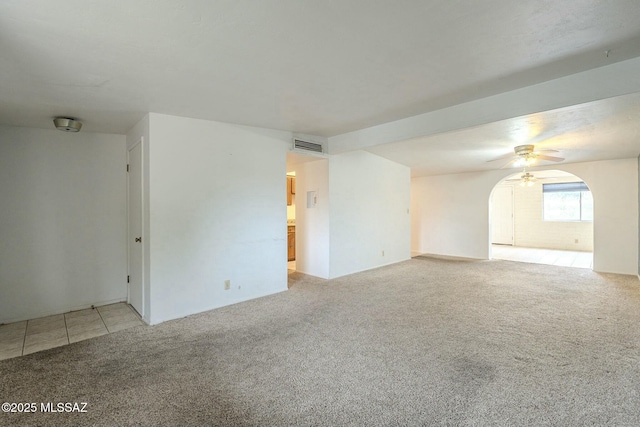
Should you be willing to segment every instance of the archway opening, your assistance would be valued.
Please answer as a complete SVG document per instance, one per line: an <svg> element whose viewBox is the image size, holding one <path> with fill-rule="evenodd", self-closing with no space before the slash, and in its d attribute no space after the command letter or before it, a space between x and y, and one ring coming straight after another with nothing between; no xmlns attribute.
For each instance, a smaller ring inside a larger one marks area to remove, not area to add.
<svg viewBox="0 0 640 427"><path fill-rule="evenodd" d="M495 185L490 197L490 258L494 259L592 269L593 265L593 197L591 191L581 178L567 172L557 170L535 171L533 181L523 180L521 173L512 174Z"/></svg>

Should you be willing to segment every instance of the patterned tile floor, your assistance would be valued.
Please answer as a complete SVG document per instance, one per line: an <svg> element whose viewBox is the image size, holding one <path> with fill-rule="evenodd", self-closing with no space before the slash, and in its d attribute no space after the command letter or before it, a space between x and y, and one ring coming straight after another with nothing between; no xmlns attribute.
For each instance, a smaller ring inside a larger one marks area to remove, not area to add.
<svg viewBox="0 0 640 427"><path fill-rule="evenodd" d="M0 325L0 360L29 354L99 336L144 324L136 312L127 303L119 303L109 305L40 318L7 324Z"/></svg>
<svg viewBox="0 0 640 427"><path fill-rule="evenodd" d="M547 249L519 247L506 245L493 245L492 247L492 253L491 258L505 260L540 264L544 264L580 268L593 268L593 252L583 252Z"/></svg>

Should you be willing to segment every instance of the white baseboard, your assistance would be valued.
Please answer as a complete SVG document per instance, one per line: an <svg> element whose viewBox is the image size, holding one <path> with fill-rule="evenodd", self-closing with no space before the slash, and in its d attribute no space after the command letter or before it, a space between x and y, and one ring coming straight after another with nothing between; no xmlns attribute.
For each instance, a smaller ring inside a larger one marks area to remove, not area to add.
<svg viewBox="0 0 640 427"><path fill-rule="evenodd" d="M36 312L22 316L0 320L0 324L12 323L44 317L66 313L85 309L95 307L117 303L124 302L126 303L126 297L116 299L84 304L80 305L70 306L58 309L47 310Z"/></svg>

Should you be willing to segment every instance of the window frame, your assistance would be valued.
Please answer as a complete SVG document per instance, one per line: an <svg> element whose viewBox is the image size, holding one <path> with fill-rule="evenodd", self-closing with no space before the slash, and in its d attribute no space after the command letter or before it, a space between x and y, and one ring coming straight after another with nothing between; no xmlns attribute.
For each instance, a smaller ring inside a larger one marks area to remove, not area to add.
<svg viewBox="0 0 640 427"><path fill-rule="evenodd" d="M593 222L593 196L591 191L587 185L582 181L573 181L575 182L552 183L542 183L542 218L543 222ZM545 195L550 193L578 193L579 197L578 203L579 215L579 219L560 219L556 218L552 219L547 219L546 214L547 211L546 206L546 199ZM591 196L591 203L592 207L591 214L592 219L585 219L584 200L584 193L588 192Z"/></svg>

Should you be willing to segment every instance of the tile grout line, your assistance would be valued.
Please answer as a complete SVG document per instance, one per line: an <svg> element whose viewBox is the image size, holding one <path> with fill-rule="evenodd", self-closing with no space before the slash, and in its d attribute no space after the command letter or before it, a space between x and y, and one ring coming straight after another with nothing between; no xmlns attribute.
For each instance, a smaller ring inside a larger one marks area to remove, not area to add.
<svg viewBox="0 0 640 427"><path fill-rule="evenodd" d="M26 338L29 322L29 320L27 320L27 324L25 325L25 329L23 339L23 344L21 354L21 356L24 356L24 351L26 343Z"/></svg>
<svg viewBox="0 0 640 427"><path fill-rule="evenodd" d="M111 332L106 324L106 323L103 318L98 308L99 307L95 307L95 309L98 313L102 322L105 327L106 331L107 329L108 334L111 334Z"/></svg>
<svg viewBox="0 0 640 427"><path fill-rule="evenodd" d="M141 320L142 318L139 314L130 304L126 303L124 303L129 309L136 317L136 318Z"/></svg>
<svg viewBox="0 0 640 427"><path fill-rule="evenodd" d="M65 330L67 338L67 345L70 344L69 333L67 324L66 319L66 313L63 313L63 318L65 325Z"/></svg>
<svg viewBox="0 0 640 427"><path fill-rule="evenodd" d="M27 319L25 327L23 334L23 340L20 353L17 357L25 356L26 340L27 335L28 337L28 331L30 324L34 319ZM69 328L67 322L67 313L60 313L62 314L65 327L65 331L67 339L67 343L62 345L67 345L71 344L69 332ZM97 311L102 324L107 332L107 334L111 334L112 332L107 325L98 307L93 307L92 309ZM127 303L122 303L127 306L131 313L133 313L139 324L141 319L141 318L133 308ZM123 329L127 329L133 325L129 325L129 326Z"/></svg>

